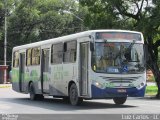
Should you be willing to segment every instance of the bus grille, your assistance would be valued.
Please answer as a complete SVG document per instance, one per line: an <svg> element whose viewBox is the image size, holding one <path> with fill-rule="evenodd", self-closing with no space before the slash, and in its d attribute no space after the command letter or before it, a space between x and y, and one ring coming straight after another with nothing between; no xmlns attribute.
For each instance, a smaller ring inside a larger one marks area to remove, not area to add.
<svg viewBox="0 0 160 120"><path fill-rule="evenodd" d="M141 77L142 76L132 77L107 77L99 76L104 79L105 79L105 80L110 82L111 83L119 83L117 84L118 85L114 87L120 87L118 84L120 84L124 83L123 86L124 87L129 87L128 84L130 84L134 81L135 81Z"/></svg>

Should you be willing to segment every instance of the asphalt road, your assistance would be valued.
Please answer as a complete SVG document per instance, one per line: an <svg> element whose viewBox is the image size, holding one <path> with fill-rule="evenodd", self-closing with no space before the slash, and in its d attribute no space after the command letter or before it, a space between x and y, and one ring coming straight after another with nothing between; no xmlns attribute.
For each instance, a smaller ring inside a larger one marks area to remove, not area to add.
<svg viewBox="0 0 160 120"><path fill-rule="evenodd" d="M17 117L22 119L13 119L16 120L28 120L32 119L37 120L49 120L53 119L54 114L54 118L58 118L58 120L62 120L66 119L67 120L71 120L71 118L74 120L85 120L86 117L87 119L88 120L109 120L105 118L115 117L114 120L121 120L122 118L122 114L131 114L129 115L138 114L158 114L158 119L155 120L160 120L160 100L154 99L149 97L145 98L128 98L125 104L123 105L115 105L113 101L111 100L87 100L83 102L81 106L72 106L61 99L54 99L51 97L46 97L45 100L41 101L30 101L29 96L29 95L18 93L13 91L10 86L10 88L0 88L0 120L5 120L6 114L17 114L22 116ZM119 116L111 115L112 114L119 114ZM123 119L128 120L134 120L132 119L127 119L123 118ZM148 118L150 119L146 119L146 120L150 120L153 118ZM36 114L35 119L34 117L35 113ZM37 113L39 117L37 119ZM77 116L81 116L82 117L77 117ZM24 114L26 115L21 115ZM29 116L27 115L30 114ZM111 120L113 119L108 119Z"/></svg>
<svg viewBox="0 0 160 120"><path fill-rule="evenodd" d="M115 105L113 101L111 100L87 100L83 102L81 106L71 106L70 104L66 103L61 99L54 99L51 97L47 97L45 100L41 101L30 101L29 99L29 95L19 93L15 92L10 88L0 88L0 114L144 114L149 113L160 114L160 100L148 98L128 98L128 99L124 105Z"/></svg>

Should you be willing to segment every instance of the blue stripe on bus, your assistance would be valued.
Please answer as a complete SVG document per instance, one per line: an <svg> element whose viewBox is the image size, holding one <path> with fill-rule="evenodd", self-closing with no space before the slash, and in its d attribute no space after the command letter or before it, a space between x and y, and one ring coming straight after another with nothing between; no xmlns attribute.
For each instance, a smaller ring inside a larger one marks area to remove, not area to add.
<svg viewBox="0 0 160 120"><path fill-rule="evenodd" d="M91 88L92 94L92 98L105 98L120 97L126 97L124 96L133 97L144 97L145 91L146 86L145 86L139 90L136 88L126 88L125 87L126 91L125 93L119 93L117 90L119 89L115 88L109 88L101 89L97 87L94 85L92 85Z"/></svg>

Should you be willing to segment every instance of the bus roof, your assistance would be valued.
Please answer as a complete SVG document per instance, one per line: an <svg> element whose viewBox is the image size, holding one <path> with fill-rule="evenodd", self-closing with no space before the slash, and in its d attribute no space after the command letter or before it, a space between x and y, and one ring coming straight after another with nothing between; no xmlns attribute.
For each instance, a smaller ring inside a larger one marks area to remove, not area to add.
<svg viewBox="0 0 160 120"><path fill-rule="evenodd" d="M13 49L14 51L24 49L35 47L36 47L47 44L51 44L55 43L68 41L83 37L87 37L93 33L100 32L126 32L137 33L142 34L141 32L126 30L118 30L110 29L107 29L103 30L90 30L77 33L64 36L50 39L37 42L27 44L14 47Z"/></svg>

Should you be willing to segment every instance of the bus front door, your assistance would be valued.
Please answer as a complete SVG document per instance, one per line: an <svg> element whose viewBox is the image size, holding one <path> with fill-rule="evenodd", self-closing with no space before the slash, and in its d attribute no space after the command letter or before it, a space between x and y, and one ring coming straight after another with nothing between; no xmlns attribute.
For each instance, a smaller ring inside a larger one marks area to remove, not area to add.
<svg viewBox="0 0 160 120"><path fill-rule="evenodd" d="M49 83L50 79L49 72L49 49L42 49L41 65L41 78L42 92L45 93L49 93Z"/></svg>
<svg viewBox="0 0 160 120"><path fill-rule="evenodd" d="M86 43L80 43L80 94L83 96L87 96L88 94L88 61L89 47L89 42L84 42Z"/></svg>
<svg viewBox="0 0 160 120"><path fill-rule="evenodd" d="M20 59L19 63L20 61L19 70L19 81L20 91L23 92L25 91L25 83L24 79L25 69L25 53L20 53L20 57L19 61Z"/></svg>

